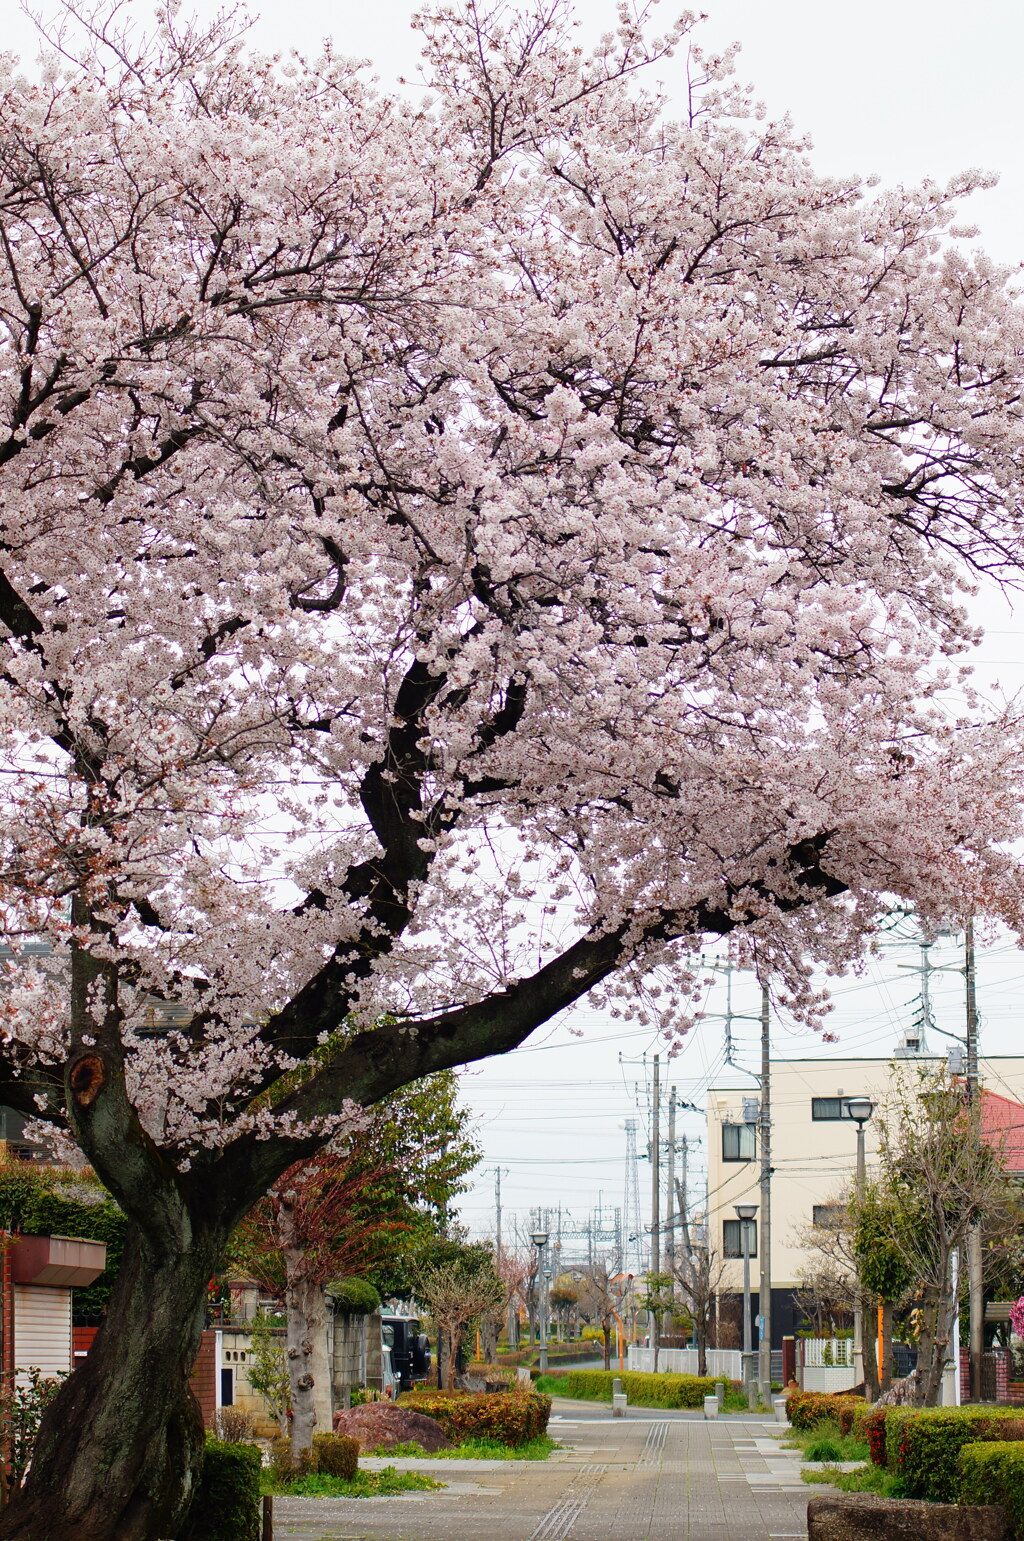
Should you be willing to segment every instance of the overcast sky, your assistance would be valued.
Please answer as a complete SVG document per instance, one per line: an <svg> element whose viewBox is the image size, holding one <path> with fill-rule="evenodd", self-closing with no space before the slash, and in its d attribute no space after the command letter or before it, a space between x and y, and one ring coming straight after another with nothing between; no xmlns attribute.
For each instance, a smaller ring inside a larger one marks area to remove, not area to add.
<svg viewBox="0 0 1024 1541"><path fill-rule="evenodd" d="M1016 265L1024 259L1024 93L1020 81L1024 43L1024 10L1007 0L862 0L832 5L813 0L711 0L700 35L710 47L742 42L738 72L775 116L786 111L813 141L815 164L826 173L876 174L887 185L981 168L999 174L998 187L976 195L964 211L980 230L979 243L1000 261ZM587 1036L574 1038L563 1023L542 1031L519 1053L470 1072L465 1083L488 1159L464 1205L465 1220L476 1234L494 1230L494 1168L502 1168L506 1219L527 1218L531 1204L561 1205L581 1224L600 1197L611 1207L623 1201L624 1119L639 1119L641 1149L646 1139L650 1058L660 1047L650 1027L618 1034L615 1022L585 1009L575 1015ZM336 5L300 0L265 0L251 7L254 47L311 52L328 33L342 52L371 58L384 86L417 73L417 45L406 0ZM913 1013L918 980L901 965L917 961L913 946L887 947L862 978L837 981L835 1022L841 1054L886 1054ZM981 954L980 977L984 1046L989 1054L1019 1051L1018 1012L1024 961L1005 938ZM684 1099L700 1105L709 1082L722 1073L724 988L720 982L708 992L707 1016L666 1075ZM982 678L1014 691L1024 685L1024 622L1011 606L989 606L992 631L983 650ZM963 1015L962 978L947 971L934 978L938 1025L959 1032ZM31 26L10 0L3 0L4 44L31 60L36 52ZM829 1052L820 1043L780 1022L776 1029L777 1053L788 1056ZM578 13L589 37L614 24L614 10L602 0L583 0ZM756 1022L735 1022L737 1062L755 1064ZM735 1010L755 1014L758 1002L751 980L739 980ZM954 966L962 960L952 939L936 952L936 960ZM688 1113L679 1130L699 1139L704 1120ZM646 1205L650 1181L646 1163L640 1163L641 1195ZM667 91L674 91L672 63L660 70ZM666 22L676 8L662 5Z"/></svg>

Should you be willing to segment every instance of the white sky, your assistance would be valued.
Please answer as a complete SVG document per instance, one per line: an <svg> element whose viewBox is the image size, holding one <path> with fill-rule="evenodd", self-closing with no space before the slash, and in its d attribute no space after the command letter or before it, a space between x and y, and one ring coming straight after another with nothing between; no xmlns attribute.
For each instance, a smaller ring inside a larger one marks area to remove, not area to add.
<svg viewBox="0 0 1024 1541"><path fill-rule="evenodd" d="M877 174L886 186L978 167L998 173L1000 185L973 198L964 215L980 227L979 243L999 260L1013 265L1024 260L1024 9L1009 0L861 0L838 5L812 0L710 0L700 35L709 47L742 41L738 76L751 82L773 116L787 111L814 143L814 160L821 172ZM660 1049L652 1029L616 1034L616 1023L588 1010L576 1014L587 1035L576 1039L560 1024L542 1031L521 1052L474 1069L465 1080L467 1098L478 1113L487 1160L463 1206L464 1219L477 1234L493 1230L494 1167L502 1167L506 1223L517 1214L526 1222L530 1205L562 1205L580 1223L601 1193L606 1206L623 1203L624 1118L640 1118L643 1148L648 1072L637 1060ZM256 0L252 41L259 49L313 51L328 33L342 52L372 58L383 85L415 75L417 53L407 0L331 5L304 0ZM836 981L837 1054L885 1054L894 1046L897 1029L911 1020L917 979L896 965L917 961L910 945L871 962L865 977ZM1024 959L1005 938L981 954L979 972L983 1043L988 1053L1015 1053L1022 1047L1018 1019ZM998 678L1006 690L1024 687L1024 621L1018 608L986 605L993 628L983 649L982 681ZM696 1104L722 1062L722 1023L709 1017L693 1034L665 1078ZM938 1025L960 1031L963 1017L962 978L945 972L933 981ZM10 0L0 0L0 46L34 57L33 28ZM828 1053L827 1046L778 1024L777 1053L788 1056ZM615 24L606 0L581 0L577 10L588 37ZM757 1024L735 1024L738 1062L755 1064ZM737 983L735 1009L755 1014L758 1000L751 981ZM679 1130L700 1137L704 1120L691 1113ZM953 942L936 951L936 962L961 962ZM724 991L717 985L706 1004L709 1012L722 1011ZM641 1162L641 1198L648 1203L649 1175ZM659 71L671 94L674 67L670 62ZM662 5L666 22L676 9Z"/></svg>

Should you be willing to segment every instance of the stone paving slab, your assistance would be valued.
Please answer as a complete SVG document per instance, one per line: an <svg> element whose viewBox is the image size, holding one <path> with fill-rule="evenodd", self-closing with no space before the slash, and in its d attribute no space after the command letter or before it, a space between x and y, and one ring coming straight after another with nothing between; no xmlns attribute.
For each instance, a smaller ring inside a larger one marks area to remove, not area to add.
<svg viewBox="0 0 1024 1541"><path fill-rule="evenodd" d="M559 1401L551 1431L567 1448L547 1462L368 1460L363 1464L419 1469L449 1484L441 1491L367 1500L278 1498L275 1502L275 1541L804 1541L809 1490L799 1479L800 1451L783 1451L776 1436L785 1432L772 1421L658 1417L646 1408L644 1419L599 1419L576 1404Z"/></svg>

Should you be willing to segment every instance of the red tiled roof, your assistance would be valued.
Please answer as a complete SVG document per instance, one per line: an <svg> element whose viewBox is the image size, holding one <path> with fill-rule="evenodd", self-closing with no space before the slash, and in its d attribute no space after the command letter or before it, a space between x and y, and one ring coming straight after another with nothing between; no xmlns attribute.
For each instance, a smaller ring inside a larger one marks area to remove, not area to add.
<svg viewBox="0 0 1024 1541"><path fill-rule="evenodd" d="M1007 1171L1024 1173L1024 1105L983 1088L982 1095L981 1121L982 1135L1001 1151L1003 1165Z"/></svg>

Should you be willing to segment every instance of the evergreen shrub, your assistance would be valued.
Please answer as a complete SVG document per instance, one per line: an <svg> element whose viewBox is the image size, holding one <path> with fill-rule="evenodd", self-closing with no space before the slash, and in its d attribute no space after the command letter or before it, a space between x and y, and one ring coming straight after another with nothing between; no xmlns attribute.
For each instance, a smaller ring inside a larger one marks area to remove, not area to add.
<svg viewBox="0 0 1024 1541"><path fill-rule="evenodd" d="M352 1277L338 1280L327 1286L327 1292L331 1297L337 1311L345 1315L360 1316L369 1315L380 1309L382 1299L373 1284L361 1278Z"/></svg>
<svg viewBox="0 0 1024 1541"><path fill-rule="evenodd" d="M350 1480L355 1476L358 1468L359 1441L348 1437L331 1433L314 1434L311 1469L314 1473Z"/></svg>
<svg viewBox="0 0 1024 1541"><path fill-rule="evenodd" d="M181 1533L181 1541L259 1541L260 1521L260 1481L261 1459L259 1448L252 1444L230 1444L208 1439L200 1479Z"/></svg>
<svg viewBox="0 0 1024 1541"><path fill-rule="evenodd" d="M563 1372L560 1378L564 1396L571 1398L611 1401L614 1380L619 1379L630 1403L640 1406L693 1409L702 1407L704 1398L715 1393L715 1377L680 1374L595 1369Z"/></svg>
<svg viewBox="0 0 1024 1541"><path fill-rule="evenodd" d="M437 1420L449 1440L455 1445L477 1438L489 1438L512 1447L523 1445L545 1434L551 1406L551 1396L526 1389L491 1393L448 1392L423 1387L400 1395L399 1404Z"/></svg>
<svg viewBox="0 0 1024 1541"><path fill-rule="evenodd" d="M794 1391L787 1396L786 1403L787 1416L794 1429L809 1430L819 1423L829 1421L839 1423L842 1434L850 1433L855 1412L864 1406L863 1399L843 1393L830 1393L803 1391ZM847 1426L843 1427L842 1410L849 1408Z"/></svg>
<svg viewBox="0 0 1024 1541"><path fill-rule="evenodd" d="M936 1502L956 1503L960 1485L958 1456L965 1445L983 1440L998 1440L1006 1415L993 1408L951 1407L947 1408L900 1408L890 1410L886 1422L887 1464L903 1479L908 1497Z"/></svg>
<svg viewBox="0 0 1024 1541"><path fill-rule="evenodd" d="M959 1502L972 1505L999 1504L1005 1509L1014 1537L1024 1541L1024 1440L966 1443L959 1452Z"/></svg>

